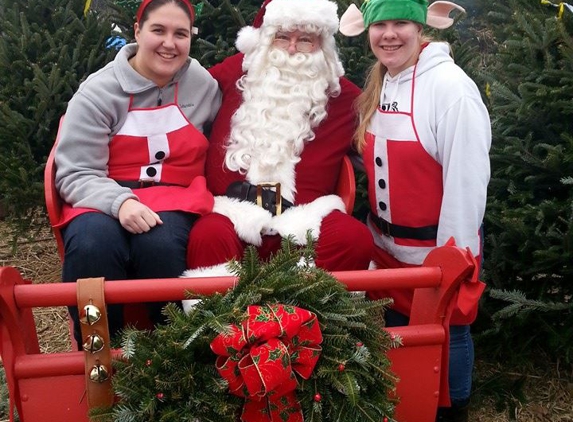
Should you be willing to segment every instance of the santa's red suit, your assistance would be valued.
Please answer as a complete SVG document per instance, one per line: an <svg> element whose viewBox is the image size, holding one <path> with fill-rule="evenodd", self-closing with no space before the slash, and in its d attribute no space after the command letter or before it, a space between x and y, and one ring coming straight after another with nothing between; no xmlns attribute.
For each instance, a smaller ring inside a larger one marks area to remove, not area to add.
<svg viewBox="0 0 573 422"><path fill-rule="evenodd" d="M296 193L293 205L309 204L319 198L334 194L343 158L351 149L356 120L353 102L360 92L359 88L346 79L340 78L341 92L339 96L330 98L327 108L328 115L315 130L315 139L305 143L300 162L295 167L295 177ZM218 81L223 94L222 106L212 128L206 164L206 175L208 187L214 195L223 195L231 182L245 180L245 175L227 169L224 164L226 142L229 138L231 118L241 103L242 95L235 84L243 74L242 68L243 54L236 54L210 69L210 73ZM370 261L373 244L372 237L365 225L341 211L333 210L322 219L316 246L316 265L329 271L367 269ZM188 250L188 268L208 267L226 262L230 259L241 257L247 244L240 239L231 220L225 216L215 213L200 217L191 232ZM261 257L266 258L280 247L281 237L277 235L263 236L262 244L258 248Z"/></svg>

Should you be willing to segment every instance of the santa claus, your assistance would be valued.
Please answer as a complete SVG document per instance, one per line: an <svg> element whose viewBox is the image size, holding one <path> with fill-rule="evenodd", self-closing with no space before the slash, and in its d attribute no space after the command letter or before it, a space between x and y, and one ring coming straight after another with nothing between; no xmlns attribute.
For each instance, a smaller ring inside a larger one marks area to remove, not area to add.
<svg viewBox="0 0 573 422"><path fill-rule="evenodd" d="M331 271L366 269L370 261L373 244L371 235L365 225L347 214L342 201L334 192L344 157L351 151L353 134L357 123L352 103L361 91L344 77L334 38L339 22L336 3L326 0L266 0L252 26L241 29L235 43L240 52L210 69L223 92L223 105L213 125L206 167L207 186L216 195L214 212L200 218L191 232L188 251L188 264L191 269L208 267L241 257L246 245L257 245L261 257L267 257L279 248L282 237L292 236L297 244L305 244L309 230L316 242L316 265Z"/></svg>

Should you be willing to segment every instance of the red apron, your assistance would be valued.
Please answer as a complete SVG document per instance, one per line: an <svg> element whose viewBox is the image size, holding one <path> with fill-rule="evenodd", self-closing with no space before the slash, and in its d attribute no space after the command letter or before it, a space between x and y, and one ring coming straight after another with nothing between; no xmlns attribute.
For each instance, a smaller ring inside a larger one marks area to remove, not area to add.
<svg viewBox="0 0 573 422"><path fill-rule="evenodd" d="M413 71L409 112L385 111L379 108L373 117L366 136L366 147L364 153L364 161L368 178L368 189L371 213L393 224L414 228L438 225L442 203L443 189L442 166L424 148L420 141L413 116L416 71L417 64ZM374 259L379 268L395 268L421 265L430 251L436 247L436 240L422 240L394 237L382 234L376 225L368 221L377 246ZM413 291L402 289L387 291L373 291L368 294L371 298L393 297L394 301L394 309L406 315L410 314ZM472 323L477 314L477 299L469 315L461 313L457 307L453 311L451 321L452 325L462 325Z"/></svg>
<svg viewBox="0 0 573 422"><path fill-rule="evenodd" d="M132 108L133 97L131 98L126 120L122 127L109 143L108 177L118 181L142 181L169 184L132 190L138 197L140 202L148 206L155 212L166 211L183 211L203 215L212 211L214 201L211 193L207 190L204 169L208 142L204 135L191 124L177 104L177 87L174 102L166 105L148 108ZM61 226L66 224L78 215L97 210L86 208L74 208L66 203L63 208Z"/></svg>

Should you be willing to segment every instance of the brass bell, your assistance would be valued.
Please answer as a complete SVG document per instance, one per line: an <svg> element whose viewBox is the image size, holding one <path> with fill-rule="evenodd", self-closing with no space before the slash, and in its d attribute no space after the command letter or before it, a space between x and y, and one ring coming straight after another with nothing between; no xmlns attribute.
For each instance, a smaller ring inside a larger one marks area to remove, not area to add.
<svg viewBox="0 0 573 422"><path fill-rule="evenodd" d="M99 321L101 317L101 313L98 307L94 305L86 305L83 309L80 318L81 323L88 325L93 325Z"/></svg>
<svg viewBox="0 0 573 422"><path fill-rule="evenodd" d="M83 344L83 350L92 353L96 353L101 351L105 347L105 343L103 339L100 335L97 334L87 335Z"/></svg>
<svg viewBox="0 0 573 422"><path fill-rule="evenodd" d="M102 383L106 381L109 377L109 373L105 365L97 364L92 367L92 368L89 375L91 381L95 383Z"/></svg>

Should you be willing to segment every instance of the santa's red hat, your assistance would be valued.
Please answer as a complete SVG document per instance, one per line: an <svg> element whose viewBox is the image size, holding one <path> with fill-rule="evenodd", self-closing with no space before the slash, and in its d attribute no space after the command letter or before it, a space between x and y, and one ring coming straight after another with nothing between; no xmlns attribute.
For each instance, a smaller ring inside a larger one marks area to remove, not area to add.
<svg viewBox="0 0 573 422"><path fill-rule="evenodd" d="M260 28L263 22L264 14L265 16L266 6L273 0L265 0L262 5L254 19L253 22L252 26L255 28Z"/></svg>
<svg viewBox="0 0 573 422"><path fill-rule="evenodd" d="M338 6L334 1L326 0L265 0L254 20L252 26L248 26L241 29L237 37L236 45L240 52L247 53L253 51L260 43L261 30L268 27L279 28L292 28L313 26L323 39L333 36L337 32L339 24L339 19L337 13Z"/></svg>

